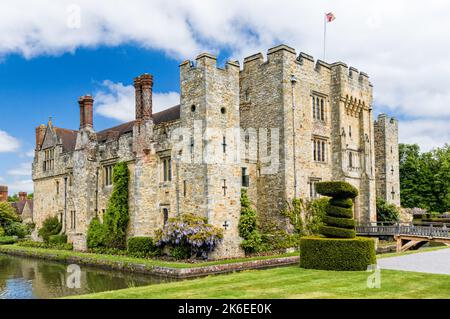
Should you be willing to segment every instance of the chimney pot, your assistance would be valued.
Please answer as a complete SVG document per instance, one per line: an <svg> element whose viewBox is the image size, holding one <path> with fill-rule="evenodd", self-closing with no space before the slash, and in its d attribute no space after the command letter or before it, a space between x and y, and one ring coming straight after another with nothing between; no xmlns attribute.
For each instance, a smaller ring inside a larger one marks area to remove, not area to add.
<svg viewBox="0 0 450 319"><path fill-rule="evenodd" d="M82 96L78 99L80 110L80 129L82 129L88 127L93 127L93 105L94 101L92 96L90 95L84 95L86 96Z"/></svg>
<svg viewBox="0 0 450 319"><path fill-rule="evenodd" d="M149 120L152 116L152 96L153 76L147 73L146 73L134 79L134 83L136 100L136 120Z"/></svg>
<svg viewBox="0 0 450 319"><path fill-rule="evenodd" d="M9 200L8 199L8 186L0 186L0 202L5 201Z"/></svg>
<svg viewBox="0 0 450 319"><path fill-rule="evenodd" d="M23 201L27 199L27 192L20 192L18 193L19 197L19 201Z"/></svg>

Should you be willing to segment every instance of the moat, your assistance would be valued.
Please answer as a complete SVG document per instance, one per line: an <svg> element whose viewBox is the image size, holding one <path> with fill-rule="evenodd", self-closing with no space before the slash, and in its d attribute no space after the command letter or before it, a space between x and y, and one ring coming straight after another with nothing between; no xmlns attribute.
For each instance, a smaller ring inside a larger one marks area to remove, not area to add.
<svg viewBox="0 0 450 319"><path fill-rule="evenodd" d="M175 280L155 276L127 273L116 271L105 270L93 267L77 266L69 266L65 264L37 259L18 257L0 254L0 299L44 299L57 298L67 296L121 289L146 285L150 285Z"/></svg>

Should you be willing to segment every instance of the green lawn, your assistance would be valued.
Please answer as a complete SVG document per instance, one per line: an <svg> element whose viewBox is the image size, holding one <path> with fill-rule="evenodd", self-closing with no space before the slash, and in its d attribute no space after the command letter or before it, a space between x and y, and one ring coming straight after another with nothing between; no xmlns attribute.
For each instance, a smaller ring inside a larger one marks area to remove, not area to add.
<svg viewBox="0 0 450 319"><path fill-rule="evenodd" d="M217 265L257 260L261 260L293 256L298 256L299 252L288 253L268 256L262 256L247 258L240 258L191 263L166 261L155 259L136 258L124 256L88 253L63 250L28 247L24 247L16 245L4 245L0 247L0 252L17 251L21 251L27 253L32 257L41 256L48 256L55 260L64 262L71 257L76 257L80 258L101 264L109 263L107 262L116 263L141 264L149 268L154 267L188 268Z"/></svg>
<svg viewBox="0 0 450 319"><path fill-rule="evenodd" d="M112 291L73 297L74 298L162 298L173 299L182 298L272 298L383 298L387 299L398 298L450 298L450 276L388 270L381 270L381 289L369 289L366 284L369 272L339 272L302 269L296 266L290 266L271 269L246 271L232 274L211 276L204 278Z"/></svg>

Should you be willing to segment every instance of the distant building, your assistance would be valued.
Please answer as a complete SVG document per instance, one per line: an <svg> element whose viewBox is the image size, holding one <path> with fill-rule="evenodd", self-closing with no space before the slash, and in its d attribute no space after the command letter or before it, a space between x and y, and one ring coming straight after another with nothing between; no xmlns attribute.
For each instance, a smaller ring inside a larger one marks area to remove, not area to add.
<svg viewBox="0 0 450 319"><path fill-rule="evenodd" d="M5 201L9 200L8 199L8 186L0 186L0 202Z"/></svg>
<svg viewBox="0 0 450 319"><path fill-rule="evenodd" d="M18 192L19 198L17 202L13 202L12 205L16 210L16 213L21 217L22 221L22 222L26 223L33 222L33 200L27 198L27 193L25 192Z"/></svg>

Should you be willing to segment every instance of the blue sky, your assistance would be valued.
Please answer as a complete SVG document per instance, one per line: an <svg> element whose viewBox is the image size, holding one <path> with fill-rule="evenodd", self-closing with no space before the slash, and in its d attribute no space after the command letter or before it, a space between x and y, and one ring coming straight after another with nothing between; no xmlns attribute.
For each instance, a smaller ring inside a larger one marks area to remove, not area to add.
<svg viewBox="0 0 450 319"><path fill-rule="evenodd" d="M0 96L2 115L0 119L0 184L9 184L13 193L22 190L31 191L30 165L35 141L34 128L52 116L54 125L77 129L79 120L77 98L91 92L96 100L95 128L99 130L132 118L133 114L129 109L133 101L132 78L145 72L155 75L154 103L157 110L177 104L179 97L179 63L186 59L192 59L201 52L206 51L219 55L219 64L228 59L241 59L258 52L266 53L268 48L283 43L321 59L323 54L323 13L332 11L337 19L327 25L327 62L343 61L369 74L374 87L374 113L385 112L400 119L400 142L418 143L424 151L442 145L450 140L450 89L448 85L450 78L450 42L442 40L449 39L450 3L438 0L425 7L420 0L377 1L368 3L356 0L341 0L301 1L279 0L276 5L270 0L227 1L135 0L111 2L104 0L51 1L5 0L0 3Z"/></svg>

